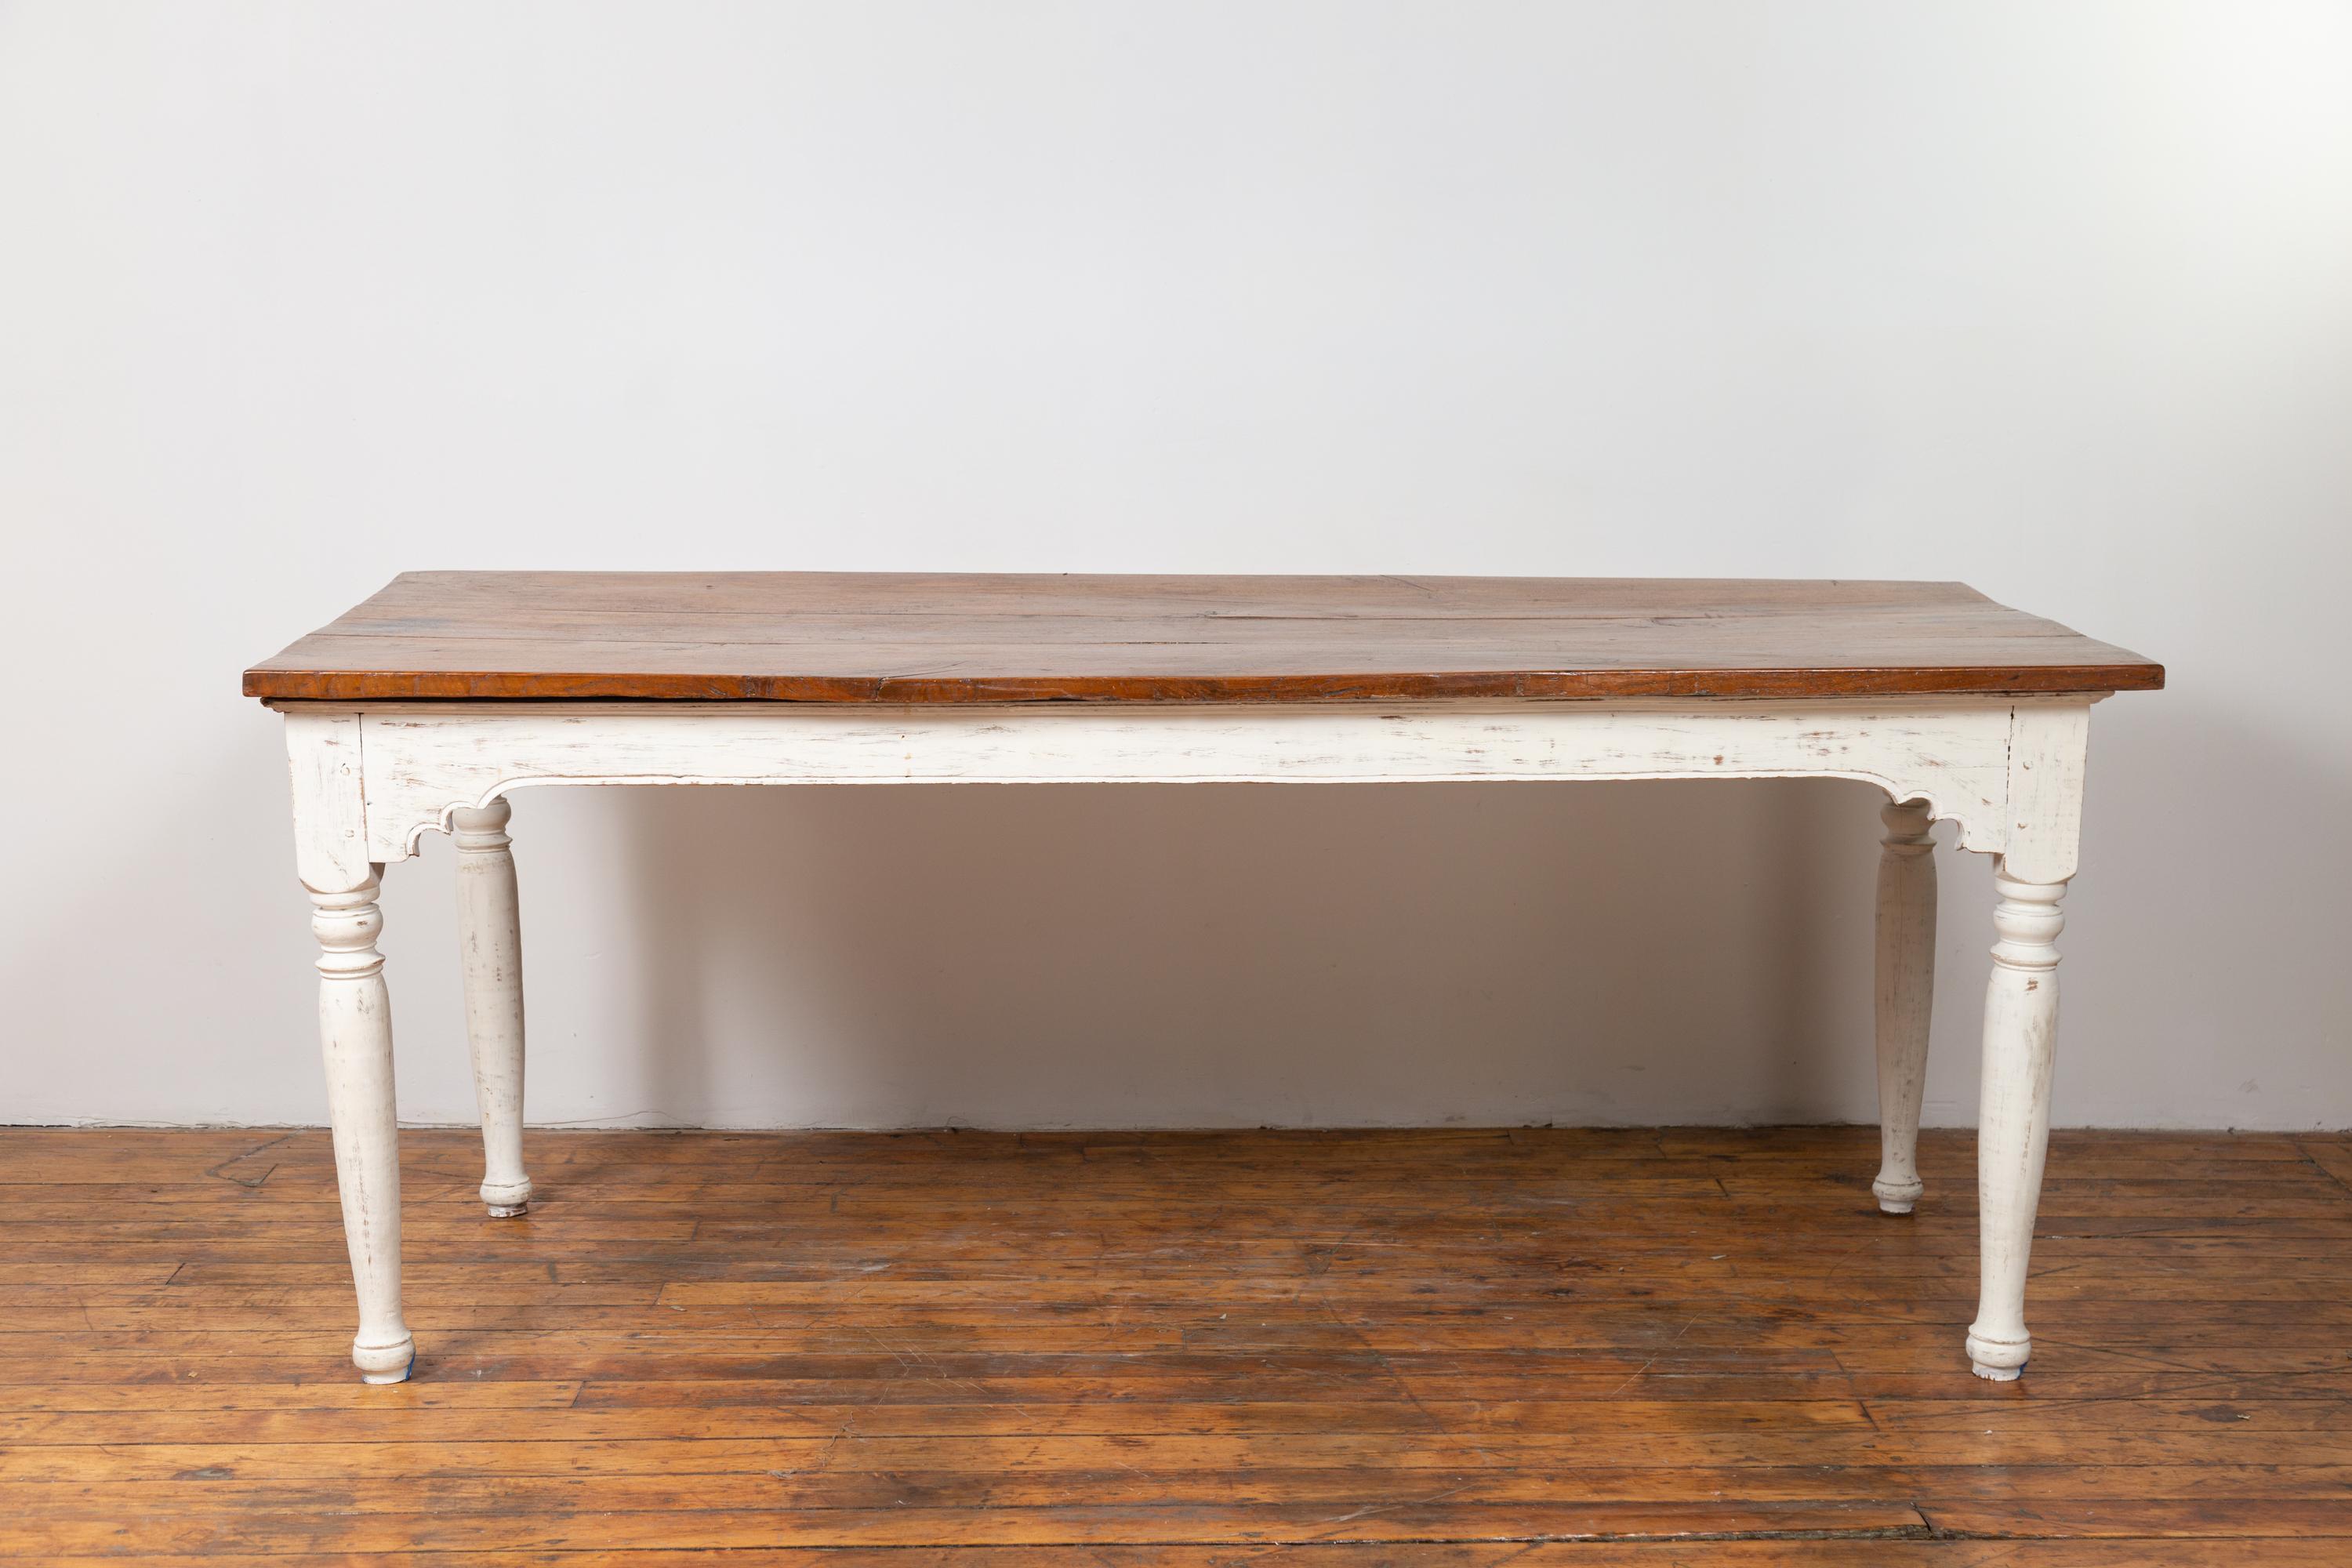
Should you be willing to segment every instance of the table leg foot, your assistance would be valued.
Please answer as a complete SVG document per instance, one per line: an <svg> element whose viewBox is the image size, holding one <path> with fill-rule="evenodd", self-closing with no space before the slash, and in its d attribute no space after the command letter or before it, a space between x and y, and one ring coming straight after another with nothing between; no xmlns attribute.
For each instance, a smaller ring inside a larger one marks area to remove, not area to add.
<svg viewBox="0 0 2352 1568"><path fill-rule="evenodd" d="M409 1381L415 1362L414 1337L405 1337L396 1343L389 1345L370 1345L355 1342L352 1352L353 1363L361 1369L363 1382L370 1384L389 1384Z"/></svg>
<svg viewBox="0 0 2352 1568"><path fill-rule="evenodd" d="M1990 1381L2002 1382L2018 1380L2030 1357L2031 1338L2010 1342L1987 1341L1971 1331L1967 1340L1967 1348L1975 1375Z"/></svg>
<svg viewBox="0 0 2352 1568"><path fill-rule="evenodd" d="M1906 1189L1891 1188L1883 1179L1874 1183L1874 1194L1881 1213L1891 1215L1907 1215L1913 1214L1917 1199L1923 1194L1924 1185L1916 1181L1911 1182Z"/></svg>

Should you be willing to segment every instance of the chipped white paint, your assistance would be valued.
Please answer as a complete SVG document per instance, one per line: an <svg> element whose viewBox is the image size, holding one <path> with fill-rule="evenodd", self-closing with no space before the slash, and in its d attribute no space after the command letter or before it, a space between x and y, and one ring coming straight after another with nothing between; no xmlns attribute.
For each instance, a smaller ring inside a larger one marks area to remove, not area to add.
<svg viewBox="0 0 2352 1568"><path fill-rule="evenodd" d="M373 880L373 858L366 850L366 816L362 778L361 714L348 710L289 709L286 713L298 876L306 887L320 892L349 890Z"/></svg>
<svg viewBox="0 0 2352 1568"><path fill-rule="evenodd" d="M1979 1132L1980 1303L1966 1341L1972 1368L1980 1376L2000 1382L2017 1378L2030 1357L2031 1339L2024 1318L2025 1284L2048 1142L2059 992L2056 940L2064 923L2058 905L2078 867L2080 822L2087 758L2088 707L2084 705L2020 704L2013 723L2002 850L1996 870L1995 942L1984 1014Z"/></svg>
<svg viewBox="0 0 2352 1568"><path fill-rule="evenodd" d="M400 1194L390 1006L377 941L383 928L376 876L372 873L356 889L331 893L312 889L314 931L320 945L320 1021L340 1199L361 1313L352 1357L368 1383L404 1381L414 1356L413 1339L402 1317L400 1282Z"/></svg>
<svg viewBox="0 0 2352 1568"><path fill-rule="evenodd" d="M2086 763L2089 713L2087 705L2020 704L2014 719L2007 791L2009 807L2001 837L2002 853L2010 874L2021 880L2063 883L2075 874Z"/></svg>
<svg viewBox="0 0 2352 1568"><path fill-rule="evenodd" d="M1876 1046L1882 1141L1882 1167L1872 1187L1883 1212L1910 1214L1924 1189L1915 1163L1929 1034L1937 910L1937 881L1929 811L1925 802L1902 802L1881 808L1884 834L1877 885L1875 975Z"/></svg>
<svg viewBox="0 0 2352 1568"><path fill-rule="evenodd" d="M2090 699L1920 698L1895 700L1162 706L839 707L781 704L482 703L284 705L293 773L298 870L320 908L322 1031L345 1221L362 1315L354 1359L372 1382L404 1377L413 1345L399 1310L397 1173L390 1020L375 941L380 864L409 858L425 831L453 832L457 841L467 1016L486 1141L484 1198L494 1213L521 1211L530 1191L520 1160L523 1035L519 919L504 795L521 787L553 784L1211 782L1323 783L1841 777L1875 784L1890 796L1880 882L1878 1005L1884 1162L1874 1188L1884 1209L1906 1213L1920 1194L1916 1149L1932 975L1934 875L1928 823L1954 820L1961 847L2004 857L1988 1009L1979 1152L1984 1290L1969 1354L1983 1376L2014 1376L2027 1356L2022 1293L2048 1127L2059 897L2075 867Z"/></svg>
<svg viewBox="0 0 2352 1568"><path fill-rule="evenodd" d="M2029 1358L2031 1344L2023 1316L2024 1288L2047 1145L2058 999L2056 939L2063 924L2058 904L2066 884L2016 880L2005 858L1996 869L1995 945L1985 1010L1979 1142L1980 1232L1980 1305L1966 1342L1977 1374L2000 1382L2016 1378Z"/></svg>
<svg viewBox="0 0 2352 1568"><path fill-rule="evenodd" d="M384 862L407 857L425 830L446 830L453 809L538 784L1249 783L1331 783L1833 776L1870 781L1900 798L1927 798L1936 817L1958 820L1964 846L1993 852L2003 846L2012 703L1933 703L1896 709L1869 703L1686 702L1674 703L1445 703L1279 707L1064 705L869 708L779 704L432 704L370 708L364 714L369 852Z"/></svg>
<svg viewBox="0 0 2352 1568"><path fill-rule="evenodd" d="M453 814L453 838L456 845L461 967L468 1041L484 1140L486 1173L479 1194L493 1217L510 1217L525 1213L531 1187L522 1163L524 1022L518 886L507 827L512 808L500 798L480 807L460 808Z"/></svg>
<svg viewBox="0 0 2352 1568"><path fill-rule="evenodd" d="M399 1382L406 1377L415 1351L401 1312L399 1176L389 999L376 943L383 923L377 900L380 869L366 855L361 718L351 711L307 710L286 715L299 876L313 901L313 931L320 946L320 1026L343 1223L361 1313L352 1357L368 1383Z"/></svg>

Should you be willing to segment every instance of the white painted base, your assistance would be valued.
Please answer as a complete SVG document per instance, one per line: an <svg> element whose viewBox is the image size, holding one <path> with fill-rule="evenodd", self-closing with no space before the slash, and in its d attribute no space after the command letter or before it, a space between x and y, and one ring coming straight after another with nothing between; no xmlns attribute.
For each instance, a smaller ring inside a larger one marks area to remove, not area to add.
<svg viewBox="0 0 2352 1568"><path fill-rule="evenodd" d="M554 784L1188 782L1375 783L1521 780L1833 777L1869 781L1889 793L1878 899L1878 1026L1883 1164L1872 1189L1884 1213L1909 1214L1924 1192L1915 1158L1933 968L1935 888L1930 823L1954 820L1960 847L2001 858L1979 1130L1981 1293L1969 1355L1977 1374L2005 1382L2026 1363L2023 1287L2046 1143L2055 1014L2056 902L2075 868L2090 698L1920 698L1898 700L1160 706L1080 703L893 709L779 703L286 704L299 874L319 906L322 1028L343 1210L362 1328L353 1358L370 1383L404 1380L415 1351L400 1312L398 1184L389 1008L374 944L380 867L409 857L428 830L457 839L467 1011L485 1136L484 1204L496 1217L525 1214L532 1188L521 1164L523 1030L520 931L505 795L520 787Z"/></svg>
<svg viewBox="0 0 2352 1568"><path fill-rule="evenodd" d="M372 1384L391 1384L410 1380L415 1357L413 1338L392 1346L383 1347L362 1346L355 1342L353 1350L353 1363L362 1369L362 1382ZM395 1360L397 1366L388 1366Z"/></svg>
<svg viewBox="0 0 2352 1568"><path fill-rule="evenodd" d="M2014 1381L2019 1378L2030 1356L2030 1340L2005 1342L1984 1339L1972 1331L1967 1337L1966 1344L1974 1373L1980 1378L1996 1382Z"/></svg>

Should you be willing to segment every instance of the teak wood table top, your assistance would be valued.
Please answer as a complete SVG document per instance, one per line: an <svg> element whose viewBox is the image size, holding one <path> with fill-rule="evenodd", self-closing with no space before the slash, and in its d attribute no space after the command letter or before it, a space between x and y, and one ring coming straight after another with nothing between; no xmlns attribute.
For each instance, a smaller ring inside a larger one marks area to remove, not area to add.
<svg viewBox="0 0 2352 1568"><path fill-rule="evenodd" d="M642 700L899 704L1076 700L1116 702L1294 702L1416 699L1797 698L1915 694L2090 693L2160 688L2162 666L1949 583L1769 580L738 573L405 573L356 608L244 673L245 694L272 700Z"/></svg>

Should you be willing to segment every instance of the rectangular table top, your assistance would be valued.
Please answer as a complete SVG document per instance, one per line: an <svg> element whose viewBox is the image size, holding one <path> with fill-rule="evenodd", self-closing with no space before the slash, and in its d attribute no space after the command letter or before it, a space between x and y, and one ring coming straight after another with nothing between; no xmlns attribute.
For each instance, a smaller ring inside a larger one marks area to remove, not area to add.
<svg viewBox="0 0 2352 1568"><path fill-rule="evenodd" d="M245 694L273 700L634 699L891 704L1058 700L1223 702L1471 698L1803 698L1933 693L2096 693L2161 687L2162 666L1947 582L1343 576L1195 576L771 573L405 573L361 605L244 673Z"/></svg>

